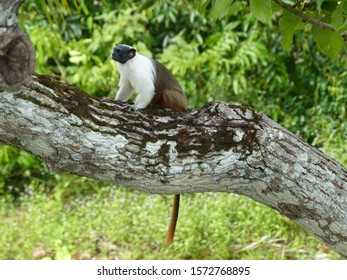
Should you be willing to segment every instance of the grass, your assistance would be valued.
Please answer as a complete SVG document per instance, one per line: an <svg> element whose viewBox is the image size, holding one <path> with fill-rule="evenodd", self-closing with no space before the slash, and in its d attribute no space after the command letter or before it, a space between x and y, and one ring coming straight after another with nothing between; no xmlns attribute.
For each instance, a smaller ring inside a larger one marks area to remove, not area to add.
<svg viewBox="0 0 347 280"><path fill-rule="evenodd" d="M67 176L72 184L81 180L87 184L97 184L98 188L91 194L73 194L65 195L69 187L55 189L52 193L42 192L30 192L21 196L18 206L4 199L0 203L0 259L339 259L339 256L288 219L271 209L245 197L223 193L211 193L188 195L182 197L179 219L174 242L168 249L165 244L166 232L170 217L172 196L150 195L94 182L89 180Z"/></svg>

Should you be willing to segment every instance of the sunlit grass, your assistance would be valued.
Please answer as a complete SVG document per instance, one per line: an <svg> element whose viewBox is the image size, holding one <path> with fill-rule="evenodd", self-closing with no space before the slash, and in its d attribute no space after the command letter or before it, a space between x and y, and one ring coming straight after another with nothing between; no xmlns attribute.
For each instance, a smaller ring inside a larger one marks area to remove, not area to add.
<svg viewBox="0 0 347 280"><path fill-rule="evenodd" d="M27 195L23 196L20 206L15 207L12 203L2 202L0 213L0 259L339 259L338 255L330 250L291 221L269 208L244 197L225 193L213 194L209 193L203 194L186 195L182 197L181 209L174 243L168 248L165 244L165 236L170 217L172 196L151 195L103 185L99 190L90 195L75 196L65 199L58 192Z"/></svg>

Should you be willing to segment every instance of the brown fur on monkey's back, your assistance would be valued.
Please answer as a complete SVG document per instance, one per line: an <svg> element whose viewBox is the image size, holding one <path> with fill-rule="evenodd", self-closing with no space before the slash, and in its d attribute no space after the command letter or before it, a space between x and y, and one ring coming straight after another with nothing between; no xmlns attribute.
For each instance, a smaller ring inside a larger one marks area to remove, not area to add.
<svg viewBox="0 0 347 280"><path fill-rule="evenodd" d="M176 79L172 75L164 66L155 60L152 60L155 66L157 75L155 85L155 95L152 101L148 107L155 108L162 108L160 109L169 108L178 112L186 110L188 107L188 103L187 98L180 85Z"/></svg>

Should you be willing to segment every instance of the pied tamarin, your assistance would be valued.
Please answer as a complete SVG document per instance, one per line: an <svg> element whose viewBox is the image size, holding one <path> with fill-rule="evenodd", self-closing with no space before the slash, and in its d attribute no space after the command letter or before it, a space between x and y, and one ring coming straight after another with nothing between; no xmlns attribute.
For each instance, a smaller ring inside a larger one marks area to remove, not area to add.
<svg viewBox="0 0 347 280"><path fill-rule="evenodd" d="M146 108L158 108L163 109L168 108L178 112L186 110L188 106L187 98L180 85L167 68L157 61L137 53L135 49L130 46L122 44L117 44L112 53L112 59L116 61L117 68L120 73L119 89L116 95L116 100L125 101L129 99L133 92L137 93L134 106L134 110ZM172 243L178 218L180 195L176 194L174 197L174 201L171 219L167 234L166 243L168 246Z"/></svg>

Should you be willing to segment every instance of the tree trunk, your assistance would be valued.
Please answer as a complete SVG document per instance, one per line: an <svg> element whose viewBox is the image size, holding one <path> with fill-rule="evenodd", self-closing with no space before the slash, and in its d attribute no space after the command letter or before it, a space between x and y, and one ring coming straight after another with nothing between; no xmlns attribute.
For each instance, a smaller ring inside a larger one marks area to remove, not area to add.
<svg viewBox="0 0 347 280"><path fill-rule="evenodd" d="M5 91L0 94L0 140L6 143L27 151L43 159L53 172L66 172L110 182L149 193L168 194L203 192L230 192L244 195L271 207L292 219L343 256L347 256L347 170L339 164L283 128L264 115L240 104L210 103L198 109L178 114L170 111L151 110L129 111L129 105L107 99L99 100L89 97L78 89L61 84L50 78L35 75L31 84L16 91Z"/></svg>
<svg viewBox="0 0 347 280"><path fill-rule="evenodd" d="M30 81L31 75L35 69L35 53L30 40L22 30L18 24L18 21L16 15L21 4L25 0L0 0L0 91L9 88L14 89L18 88L22 85L26 84Z"/></svg>
<svg viewBox="0 0 347 280"><path fill-rule="evenodd" d="M343 256L347 258L347 169L283 128L264 115L240 104L210 103L196 110L179 113L169 111L151 110L129 111L129 106L109 99L98 100L90 97L80 90L43 76L35 75L30 84L33 54L31 45L15 36L9 37L12 44L5 37L11 33L0 33L0 140L9 145L16 146L41 158L53 172L66 172L110 182L149 193L168 194L203 192L227 192L245 195L270 207L289 217ZM0 28L13 28L14 32L18 29L14 16L21 1L11 1L1 0ZM25 68L19 70L21 59Z"/></svg>

